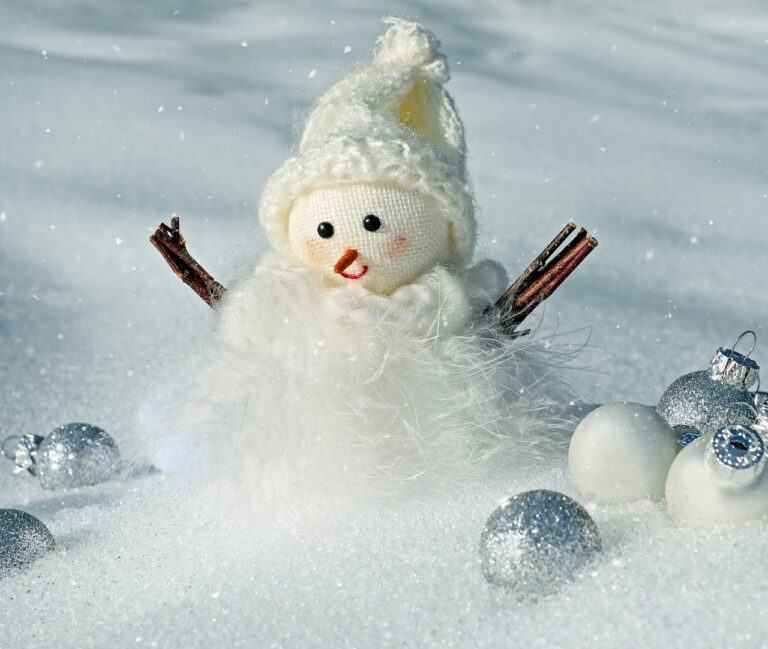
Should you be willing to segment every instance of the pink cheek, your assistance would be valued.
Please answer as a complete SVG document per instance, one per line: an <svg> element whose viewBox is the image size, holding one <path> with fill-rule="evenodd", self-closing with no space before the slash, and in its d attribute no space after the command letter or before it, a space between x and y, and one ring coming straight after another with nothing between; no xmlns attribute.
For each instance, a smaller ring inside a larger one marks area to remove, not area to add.
<svg viewBox="0 0 768 649"><path fill-rule="evenodd" d="M305 241L307 256L310 263L314 266L318 266L322 265L325 257L325 251L322 242L316 239L309 239Z"/></svg>
<svg viewBox="0 0 768 649"><path fill-rule="evenodd" d="M391 261L393 261L405 253L409 247L410 243L409 239L404 235L400 234L392 237L387 243L385 249L386 257Z"/></svg>

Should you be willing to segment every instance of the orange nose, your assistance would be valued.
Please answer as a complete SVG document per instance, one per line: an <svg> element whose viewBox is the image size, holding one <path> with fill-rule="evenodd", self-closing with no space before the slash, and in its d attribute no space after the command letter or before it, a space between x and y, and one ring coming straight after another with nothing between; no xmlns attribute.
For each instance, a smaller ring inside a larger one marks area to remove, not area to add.
<svg viewBox="0 0 768 649"><path fill-rule="evenodd" d="M339 259L336 263L334 267L334 272L338 274L342 273L356 260L359 255L358 251L354 249L347 249Z"/></svg>

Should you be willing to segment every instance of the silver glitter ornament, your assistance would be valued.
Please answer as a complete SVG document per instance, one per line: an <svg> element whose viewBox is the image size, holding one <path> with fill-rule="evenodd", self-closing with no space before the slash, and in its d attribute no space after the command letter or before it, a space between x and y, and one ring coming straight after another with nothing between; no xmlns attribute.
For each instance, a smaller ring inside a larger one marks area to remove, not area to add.
<svg viewBox="0 0 768 649"><path fill-rule="evenodd" d="M114 440L103 430L90 424L72 423L60 426L52 431L47 437L29 434L17 441L14 452L8 451L4 442L3 447L3 454L13 460L19 469L26 470L38 477L43 488L52 490L77 487L96 484L110 479L119 469L120 461L119 450Z"/></svg>
<svg viewBox="0 0 768 649"><path fill-rule="evenodd" d="M480 555L483 574L487 582L514 590L521 598L550 594L592 558L601 548L599 533L596 525L584 508L572 499L560 493L547 490L533 490L511 497L490 515L481 536Z"/></svg>
<svg viewBox="0 0 768 649"><path fill-rule="evenodd" d="M55 541L49 530L40 520L25 512L12 509L0 509L0 575L11 570L23 567L55 548Z"/></svg>
<svg viewBox="0 0 768 649"><path fill-rule="evenodd" d="M746 356L730 348L719 348L712 359L708 370L699 370L680 377L667 388L657 406L658 411L672 427L683 425L695 428L704 435L711 434L731 424L750 425L754 420L753 396L749 389L758 379L759 367L755 361L749 358L752 349ZM757 339L753 331L742 333L734 344L734 349L744 335L750 334Z"/></svg>

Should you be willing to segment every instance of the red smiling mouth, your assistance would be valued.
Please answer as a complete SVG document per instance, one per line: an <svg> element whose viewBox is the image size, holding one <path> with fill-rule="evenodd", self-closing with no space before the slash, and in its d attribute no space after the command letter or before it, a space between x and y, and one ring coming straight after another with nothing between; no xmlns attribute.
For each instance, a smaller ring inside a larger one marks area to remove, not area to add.
<svg viewBox="0 0 768 649"><path fill-rule="evenodd" d="M338 273L343 277L347 279L357 279L361 278L366 274L368 270L368 266L364 265L359 273L355 274L351 274L344 272Z"/></svg>

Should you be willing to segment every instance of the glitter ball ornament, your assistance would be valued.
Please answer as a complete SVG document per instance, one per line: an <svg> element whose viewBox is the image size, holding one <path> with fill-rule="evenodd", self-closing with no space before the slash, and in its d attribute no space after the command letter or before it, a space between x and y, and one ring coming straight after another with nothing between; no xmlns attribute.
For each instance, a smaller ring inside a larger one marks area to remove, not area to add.
<svg viewBox="0 0 768 649"><path fill-rule="evenodd" d="M25 512L12 509L0 509L0 574L27 565L55 548L55 540L45 525L35 517Z"/></svg>
<svg viewBox="0 0 768 649"><path fill-rule="evenodd" d="M104 430L90 424L72 423L60 426L52 431L47 437L29 434L18 440L14 451L10 454L3 443L3 454L13 460L18 468L26 470L38 477L43 488L52 490L77 487L96 484L110 479L119 468L120 456L117 444Z"/></svg>
<svg viewBox="0 0 768 649"><path fill-rule="evenodd" d="M585 509L572 499L560 493L547 490L533 490L511 497L495 510L487 520L480 542L480 555L483 574L488 583L509 588L522 597L545 595L554 592L561 583L568 579L601 549L599 533L596 525Z"/></svg>
<svg viewBox="0 0 768 649"><path fill-rule="evenodd" d="M659 414L672 426L684 425L694 427L704 435L713 434L719 429L732 424L749 425L754 420L753 395L748 390L758 380L759 366L748 355L744 355L731 348L719 348L712 359L708 370L699 370L680 377L669 386L662 396L657 407ZM741 334L734 344L734 348L745 334L756 335L750 331Z"/></svg>
<svg viewBox="0 0 768 649"><path fill-rule="evenodd" d="M765 470L765 442L757 427L734 425L719 430L713 435L704 436L692 442L683 449L671 466L666 483L666 499L670 515L679 522L692 527L711 527L723 523L750 520L768 516L768 474Z"/></svg>
<svg viewBox="0 0 768 649"><path fill-rule="evenodd" d="M657 500L664 496L664 486L667 472L679 449L678 435L652 407L630 402L618 402L604 405L590 412L579 424L572 437L569 449L569 466L571 477L579 492L592 502L603 504L626 502L646 498Z"/></svg>

